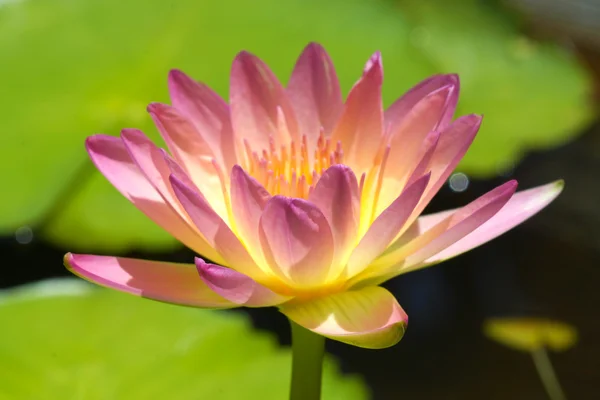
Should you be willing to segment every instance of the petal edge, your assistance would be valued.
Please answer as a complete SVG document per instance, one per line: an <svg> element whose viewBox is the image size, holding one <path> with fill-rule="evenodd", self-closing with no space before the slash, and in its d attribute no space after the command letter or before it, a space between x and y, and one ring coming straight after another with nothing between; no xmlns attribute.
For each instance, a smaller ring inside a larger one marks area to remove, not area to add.
<svg viewBox="0 0 600 400"><path fill-rule="evenodd" d="M193 265L152 261L128 258L67 253L64 257L64 264L66 268L76 275L93 283L134 295L168 303L197 307L214 308L230 308L239 306L220 296L203 283Z"/></svg>

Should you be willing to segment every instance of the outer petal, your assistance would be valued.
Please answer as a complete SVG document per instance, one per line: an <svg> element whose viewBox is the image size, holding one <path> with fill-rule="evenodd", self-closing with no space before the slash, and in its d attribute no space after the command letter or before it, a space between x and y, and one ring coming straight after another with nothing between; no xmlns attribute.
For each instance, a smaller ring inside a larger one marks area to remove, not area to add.
<svg viewBox="0 0 600 400"><path fill-rule="evenodd" d="M380 287L367 287L359 290L343 292L300 304L286 304L280 307L280 311L296 323L319 334L338 341L361 347L375 349L390 347L400 341L405 332L408 321L408 317L391 293Z"/></svg>
<svg viewBox="0 0 600 400"><path fill-rule="evenodd" d="M198 229L212 246L218 251L231 267L258 280L265 280L265 272L258 267L243 245L231 230L227 224L212 210L210 206L198 191L183 180L179 178L175 175L171 175L170 180L175 194Z"/></svg>
<svg viewBox="0 0 600 400"><path fill-rule="evenodd" d="M64 258L65 266L73 273L85 279L100 285L135 295L169 303L198 307L215 308L229 308L234 307L238 305L214 293L200 278L194 265L161 262L106 256L84 255L67 253Z"/></svg>
<svg viewBox="0 0 600 400"><path fill-rule="evenodd" d="M234 166L231 175L231 194L232 210L235 222L235 226L238 233L246 244L247 248L255 260L260 264L264 262L259 235L259 223L262 212L271 196L262 185L249 175L239 166Z"/></svg>
<svg viewBox="0 0 600 400"><path fill-rule="evenodd" d="M267 307L281 304L289 300L291 297L280 295L261 285L251 278L232 269L212 264L205 263L202 259L196 258L196 266L201 278L207 286L224 298L232 302L241 306L254 307Z"/></svg>
<svg viewBox="0 0 600 400"><path fill-rule="evenodd" d="M330 135L338 120L343 108L343 101L337 76L332 61L321 45L312 42L303 51L296 64L287 87L287 92L298 120L301 135L307 135L309 148L315 146L322 127L326 138Z"/></svg>
<svg viewBox="0 0 600 400"><path fill-rule="evenodd" d="M153 103L147 108L156 125L174 157L183 168L203 194L214 210L223 218L227 219L227 213L220 179L213 163L215 156L208 144L192 124L176 109L168 105Z"/></svg>
<svg viewBox="0 0 600 400"><path fill-rule="evenodd" d="M365 268L387 248L402 228L411 214L413 209L418 203L429 181L429 173L419 179L405 190L402 193L391 205L378 216L352 253L347 266L348 274L352 276L360 272Z"/></svg>
<svg viewBox="0 0 600 400"><path fill-rule="evenodd" d="M308 200L314 204L322 211L332 230L334 238L335 250L333 265L330 277L334 278L340 275L350 256L357 239L360 216L360 196L357 179L352 170L347 166L339 164L333 166L326 170L317 183L314 189L309 196Z"/></svg>
<svg viewBox="0 0 600 400"><path fill-rule="evenodd" d="M444 128L451 120L454 114L458 100L460 84L458 75L454 74L449 74L445 75L434 75L424 80L412 88L396 101L386 110L384 115L386 128L388 132L393 131L406 119L413 108L426 97L444 87L452 87L453 89L451 94L446 101L446 107L443 108L441 114L438 114L438 127Z"/></svg>
<svg viewBox="0 0 600 400"><path fill-rule="evenodd" d="M383 179L383 192L381 198L381 203L383 207L387 206L390 202L398 196L405 186L410 175L423 156L421 150L431 131L443 128L441 121L447 119L449 109L453 112L456 105L458 88L452 83L452 79L447 79L450 83L428 94L419 101L400 118L396 118L391 122L386 121L388 140L390 147L390 151ZM437 181L436 174L432 170L432 183ZM439 139L441 145L443 139ZM443 137L443 133L439 136Z"/></svg>
<svg viewBox="0 0 600 400"><path fill-rule="evenodd" d="M428 265L441 262L447 259L454 257L479 246L497 237L528 219L544 208L556 198L561 192L564 186L563 181L557 181L552 183L516 193L501 210L490 219L471 233L442 251L426 260L423 264ZM450 213L456 212L458 210L453 210L421 217L424 226L433 224L437 220L442 219Z"/></svg>
<svg viewBox="0 0 600 400"><path fill-rule="evenodd" d="M131 157L135 161L139 168L151 184L163 198L165 202L173 207L177 212L189 225L193 225L187 214L175 196L169 182L169 178L171 171L165 153L162 151L140 131L135 129L124 129L121 134L121 138Z"/></svg>
<svg viewBox="0 0 600 400"><path fill-rule="evenodd" d="M230 88L230 101L232 116L232 122L238 146L242 145L240 140L247 139L253 150L260 152L264 149L269 149L269 137L275 138L276 148L282 145L289 145L291 139L298 140L298 129L296 119L291 105L283 87L265 63L252 54L245 52L240 52L232 64ZM282 115L287 129L280 129Z"/></svg>
<svg viewBox="0 0 600 400"><path fill-rule="evenodd" d="M390 175L385 173L388 169L384 170L384 175L377 202L374 217L379 216L397 197L401 191L421 177L429 170L435 150L439 141L440 133L437 131L431 131L424 139L414 159L418 161L403 173L401 178L395 178Z"/></svg>
<svg viewBox="0 0 600 400"><path fill-rule="evenodd" d="M362 77L354 86L349 93L344 110L337 125L332 134L332 144L341 141L344 152L344 160L353 170L359 174L368 170L371 166L380 148L383 135L383 109L381 91L383 76L383 70L380 53L375 53L368 62Z"/></svg>
<svg viewBox="0 0 600 400"><path fill-rule="evenodd" d="M454 170L465 154L473 141L481 125L482 117L477 115L468 115L459 118L441 132L440 137L430 162L431 179L424 195L412 216L410 222L414 221L421 213L427 205L443 185Z"/></svg>
<svg viewBox="0 0 600 400"><path fill-rule="evenodd" d="M426 173L430 169L431 161L435 152L438 142L439 144L440 133L436 131L431 131L426 137L419 152L419 161L416 165L411 173L408 178L407 185L411 184Z"/></svg>
<svg viewBox="0 0 600 400"><path fill-rule="evenodd" d="M86 146L87 150L93 162L103 175L128 199L139 209L151 219L166 230L184 244L200 254L218 263L225 263L222 258L190 224L167 202L147 179L131 156L121 139L105 135L97 135L86 138Z"/></svg>
<svg viewBox="0 0 600 400"><path fill-rule="evenodd" d="M261 217L259 227L259 235L265 257L272 270L277 272L279 276L287 278L289 284L298 288L312 286L324 283L329 275L334 252L334 246L333 235L325 217L317 207L305 200L280 196L274 196L267 204Z"/></svg>
<svg viewBox="0 0 600 400"><path fill-rule="evenodd" d="M513 180L498 187L482 196L470 204L464 207L445 220L439 223L426 233L418 238L412 243L408 243L405 247L409 253L411 248L418 249L414 254L410 254L405 261L406 263L405 267L409 268L435 254L461 239L473 231L494 216L498 211L504 207L516 191L517 185L517 181Z"/></svg>
<svg viewBox="0 0 600 400"><path fill-rule="evenodd" d="M452 245L471 233L490 219L507 203L514 193L517 185L516 181L509 181L480 197L441 221L423 233L415 232L415 236L407 234L398 240L380 257L371 264L364 272L353 280L352 285L362 281L361 285L372 284L378 284L397 275L411 271L422 262Z"/></svg>
<svg viewBox="0 0 600 400"><path fill-rule="evenodd" d="M183 116L191 121L198 132L194 137L187 138L187 141L194 143L191 150L187 147L192 143L181 146L179 144L185 144L186 138L178 138L177 146L183 151L189 154L198 146L196 137L198 133L227 172L236 162L235 146L233 132L231 124L229 107L223 99L206 85L197 82L178 70L171 70L168 81L170 97L173 105Z"/></svg>

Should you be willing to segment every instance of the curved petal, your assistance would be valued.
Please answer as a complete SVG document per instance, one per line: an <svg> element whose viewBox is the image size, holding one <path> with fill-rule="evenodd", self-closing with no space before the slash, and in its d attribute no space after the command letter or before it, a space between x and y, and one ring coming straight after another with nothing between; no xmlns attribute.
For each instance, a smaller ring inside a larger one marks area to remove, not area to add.
<svg viewBox="0 0 600 400"><path fill-rule="evenodd" d="M481 125L482 117L474 114L461 117L456 120L440 133L440 137L433 153L430 163L431 179L424 195L411 217L410 222L413 222L421 213L450 176L467 151L474 139Z"/></svg>
<svg viewBox="0 0 600 400"><path fill-rule="evenodd" d="M451 121L457 105L460 88L459 76L455 74L447 74L443 75L434 75L424 80L412 88L392 104L384 113L384 118L387 132L395 130L409 114L416 105L429 95L445 87L453 87L452 91L446 102L446 105L437 116L438 123L438 127L444 127Z"/></svg>
<svg viewBox="0 0 600 400"><path fill-rule="evenodd" d="M246 173L239 165L233 167L231 174L231 192L232 212L236 230L244 241L247 248L255 260L260 264L264 262L259 235L259 221L264 208L271 196L263 186L253 178Z"/></svg>
<svg viewBox="0 0 600 400"><path fill-rule="evenodd" d="M164 152L160 149L140 131L136 129L123 129L121 133L121 138L131 157L150 183L162 197L166 203L170 205L189 225L192 225L191 221L175 196L169 182L169 177L171 173L171 169L166 159Z"/></svg>
<svg viewBox="0 0 600 400"><path fill-rule="evenodd" d="M541 186L516 193L499 212L471 233L456 242L444 250L425 260L424 264L429 265L441 262L447 259L454 257L481 245L501 235L507 231L520 224L540 211L548 205L560 194L564 186L564 181L557 181L552 183ZM424 225L429 225L440 219L449 212L455 212L458 210L454 210L425 216L420 218L424 220Z"/></svg>
<svg viewBox="0 0 600 400"><path fill-rule="evenodd" d="M266 205L259 223L259 235L265 257L272 270L280 276L288 279L290 285L296 287L307 287L323 284L329 275L334 252L334 244L332 232L324 215L316 206L307 201L301 199L284 197L279 195L271 198Z"/></svg>
<svg viewBox="0 0 600 400"><path fill-rule="evenodd" d="M119 138L106 135L94 135L86 139L86 148L93 162L101 173L129 200L141 211L156 223L188 247L207 258L219 263L224 263L223 259L189 223L166 201L149 181L132 158L123 141Z"/></svg>
<svg viewBox="0 0 600 400"><path fill-rule="evenodd" d="M260 280L264 279L265 273L254 261L245 248L229 227L211 207L197 190L175 175L171 174L170 179L175 194L197 228L204 236L210 245L214 247L222 256L226 260L227 265L255 279Z"/></svg>
<svg viewBox="0 0 600 400"><path fill-rule="evenodd" d="M427 134L434 130L439 130L441 121L445 116L449 103L456 105L456 90L454 85L450 84L430 93L414 105L397 124L388 126L389 143L397 150L398 154L404 154L405 157L411 154L420 147L421 143Z"/></svg>
<svg viewBox="0 0 600 400"><path fill-rule="evenodd" d="M398 240L381 256L372 263L364 272L353 279L351 286L361 281L360 285L367 285L378 284L398 275L414 270L424 261L459 241L489 220L506 204L513 195L517 186L517 182L513 180L506 183L485 194L441 221L422 233L414 231L415 236L406 234Z"/></svg>
<svg viewBox="0 0 600 400"><path fill-rule="evenodd" d="M291 297L278 294L263 286L255 281L251 278L232 269L204 262L201 258L196 258L195 263L201 278L207 286L224 298L240 306L255 307L266 307L278 305L288 301Z"/></svg>
<svg viewBox="0 0 600 400"><path fill-rule="evenodd" d="M213 163L215 156L206 142L189 120L182 116L178 110L168 105L154 103L148 106L148 110L158 129L168 146L175 159L183 168L205 197L213 209L220 215L226 219L227 214L221 181Z"/></svg>
<svg viewBox="0 0 600 400"><path fill-rule="evenodd" d="M515 192L517 187L517 182L514 179L500 186L485 194L468 205L460 209L454 214L438 224L414 241L405 245L406 251L410 253L412 249L417 249L415 253L409 255L405 260L405 268L409 268L448 247L473 231L494 216L508 202Z"/></svg>
<svg viewBox="0 0 600 400"><path fill-rule="evenodd" d="M403 227L415 207L418 203L429 181L429 173L416 181L402 192L402 193L394 202L377 217L352 253L347 266L348 274L352 276L360 272L365 268L383 252L392 242L398 233Z"/></svg>
<svg viewBox="0 0 600 400"><path fill-rule="evenodd" d="M381 91L383 79L383 69L380 53L375 53L368 62L363 75L351 90L345 104L344 110L334 131L331 138L332 143L341 142L344 153L344 163L349 165L358 174L369 170L380 148L383 135L383 109Z"/></svg>
<svg viewBox="0 0 600 400"><path fill-rule="evenodd" d="M360 219L360 196L357 179L352 170L344 165L339 164L328 168L318 181L314 189L309 195L308 200L319 208L327 220L332 230L335 248L335 252L330 277L335 278L341 274L357 240L358 230Z"/></svg>
<svg viewBox="0 0 600 400"><path fill-rule="evenodd" d="M300 134L307 136L309 148L313 148L316 144L322 128L325 136L329 137L338 120L343 108L343 101L337 75L330 57L321 45L312 42L304 50L300 56L294 68L286 90L298 120ZM309 155L313 154L309 150Z"/></svg>
<svg viewBox="0 0 600 400"><path fill-rule="evenodd" d="M384 172L378 198L376 203L374 216L379 216L397 197L401 191L421 177L429 170L432 158L440 138L440 132L436 131L431 131L424 139L416 155L415 160L417 160L416 164L407 169L401 178L392 177ZM389 160L389 154L388 156L386 160Z"/></svg>
<svg viewBox="0 0 600 400"><path fill-rule="evenodd" d="M465 154L473 141L479 129L481 123L482 117L477 115L468 115L459 118L447 127L441 131L432 154L429 155L428 167L431 173L431 177L427 188L421 199L408 220L405 228L412 226L412 224L420 215L454 170ZM389 190L381 192L389 196ZM401 230L400 235L405 232Z"/></svg>
<svg viewBox="0 0 600 400"><path fill-rule="evenodd" d="M426 137L419 152L418 162L411 173L408 178L407 185L410 185L426 173L430 168L431 161L437 147L438 141L439 143L440 133L436 131L431 131Z"/></svg>
<svg viewBox="0 0 600 400"><path fill-rule="evenodd" d="M87 280L100 285L135 295L164 302L189 306L212 308L227 308L236 307L237 304L223 298L208 287L200 278L194 265L160 262L118 257L75 254L69 253L64 256L65 266L73 273Z"/></svg>
<svg viewBox="0 0 600 400"><path fill-rule="evenodd" d="M385 206L398 196L406 185L409 178L415 167L423 157L422 148L427 145L427 141L431 139L431 132L443 128L441 121L447 117L448 109L452 109L452 114L456 104L456 95L458 88L452 82L428 94L413 105L402 118L397 118L394 123L387 123L387 138L390 148L387 164L383 178L383 185L384 190L381 195L381 205ZM437 181L436 173L432 170L432 183ZM444 134L440 132L440 145Z"/></svg>
<svg viewBox="0 0 600 400"><path fill-rule="evenodd" d="M269 138L273 137L277 149L282 145L288 145L292 139L299 142L297 122L291 105L283 87L267 65L257 57L247 52L240 52L232 64L230 88L230 100L232 123L238 146L242 146L241 140L246 139L252 146L254 151L260 152L269 149ZM281 119L283 115L285 129L281 129Z"/></svg>
<svg viewBox="0 0 600 400"><path fill-rule="evenodd" d="M360 347L374 349L386 348L398 343L404 334L408 321L408 317L391 293L383 288L373 286L354 291L343 292L299 304L283 304L279 310L291 320L309 330L332 339Z"/></svg>
<svg viewBox="0 0 600 400"><path fill-rule="evenodd" d="M236 162L236 158L233 130L231 124L229 107L225 101L209 87L192 79L179 70L170 70L168 84L171 101L174 107L193 124L197 131L193 138L174 138L174 145L187 154L191 154L200 145L196 138L198 134L212 151L219 163L227 172Z"/></svg>

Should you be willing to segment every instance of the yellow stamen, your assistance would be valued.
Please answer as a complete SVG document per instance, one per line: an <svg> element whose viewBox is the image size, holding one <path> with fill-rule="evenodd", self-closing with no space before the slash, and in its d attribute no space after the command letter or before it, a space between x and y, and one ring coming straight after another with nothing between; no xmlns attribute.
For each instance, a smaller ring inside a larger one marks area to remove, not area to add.
<svg viewBox="0 0 600 400"><path fill-rule="evenodd" d="M248 140L243 140L246 157L248 161L245 167L246 171L264 186L268 192L274 195L278 194L292 197L307 198L322 175L330 166L342 163L344 159L344 155L341 142L337 142L334 147L330 139L326 139L322 130L314 151L313 165L311 169L308 145L308 138L304 134L299 142L291 141L280 146L278 151L274 137L269 137L268 149L252 149ZM278 119L279 130L287 130L284 120Z"/></svg>

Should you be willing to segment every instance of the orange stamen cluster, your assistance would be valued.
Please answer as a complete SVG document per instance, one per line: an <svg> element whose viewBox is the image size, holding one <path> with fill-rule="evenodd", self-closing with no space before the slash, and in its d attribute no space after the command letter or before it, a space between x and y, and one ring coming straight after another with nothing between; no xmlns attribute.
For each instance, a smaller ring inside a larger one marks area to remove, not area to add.
<svg viewBox="0 0 600 400"><path fill-rule="evenodd" d="M260 153L250 147L249 141L244 140L244 145L247 162L246 171L265 187L273 195L278 194L291 197L307 198L321 176L329 166L343 163L343 152L340 141L334 146L330 139L326 139L321 131L312 157L309 157L308 141L306 135L303 135L299 144L292 140L289 145L282 145L278 149L272 136L269 141L269 149L264 149Z"/></svg>

